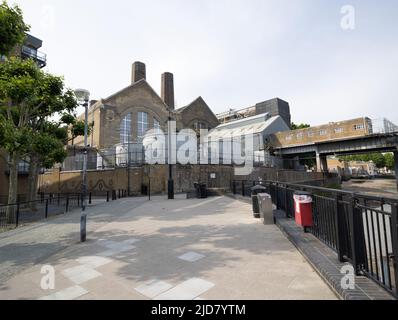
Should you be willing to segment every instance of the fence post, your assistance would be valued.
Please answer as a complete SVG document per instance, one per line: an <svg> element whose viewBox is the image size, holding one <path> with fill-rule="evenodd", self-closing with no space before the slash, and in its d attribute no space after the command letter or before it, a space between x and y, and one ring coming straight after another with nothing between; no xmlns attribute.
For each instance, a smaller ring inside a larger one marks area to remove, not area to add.
<svg viewBox="0 0 398 320"><path fill-rule="evenodd" d="M69 194L66 194L66 208L65 213L67 213L69 209Z"/></svg>
<svg viewBox="0 0 398 320"><path fill-rule="evenodd" d="M340 262L344 262L345 261L344 256L344 248L346 248L346 246L343 242L342 227L341 216L343 212L342 213L340 202L341 204L342 199L342 195L337 193L335 196L334 205L334 211L335 225L336 229L335 231L337 239L336 239L338 258Z"/></svg>
<svg viewBox="0 0 398 320"><path fill-rule="evenodd" d="M398 203L395 203L391 205L392 210L391 221L391 232L393 255L394 274L395 278L395 292L398 296Z"/></svg>
<svg viewBox="0 0 398 320"><path fill-rule="evenodd" d="M90 191L89 196L89 204L92 204L92 194Z"/></svg>
<svg viewBox="0 0 398 320"><path fill-rule="evenodd" d="M59 202L57 204L59 207L60 203L60 193L58 193L58 197L56 198L58 198L57 202Z"/></svg>
<svg viewBox="0 0 398 320"><path fill-rule="evenodd" d="M45 213L45 217L47 220L48 216L48 209L49 199L46 199Z"/></svg>
<svg viewBox="0 0 398 320"><path fill-rule="evenodd" d="M18 227L19 223L19 217L20 209L20 205L18 202L17 206L16 219L16 228Z"/></svg>
<svg viewBox="0 0 398 320"><path fill-rule="evenodd" d="M288 210L288 188L289 187L285 186L284 187L285 193L284 191L285 197L285 206L284 211L285 209L286 218L289 218L290 216Z"/></svg>
<svg viewBox="0 0 398 320"><path fill-rule="evenodd" d="M353 266L357 275L361 275L361 270L366 264L366 247L364 234L362 217L362 213L361 209L357 209L356 200L353 196L350 200L349 211L350 239L351 247L351 257Z"/></svg>
<svg viewBox="0 0 398 320"><path fill-rule="evenodd" d="M106 200L108 203L109 201L109 191L107 191Z"/></svg>

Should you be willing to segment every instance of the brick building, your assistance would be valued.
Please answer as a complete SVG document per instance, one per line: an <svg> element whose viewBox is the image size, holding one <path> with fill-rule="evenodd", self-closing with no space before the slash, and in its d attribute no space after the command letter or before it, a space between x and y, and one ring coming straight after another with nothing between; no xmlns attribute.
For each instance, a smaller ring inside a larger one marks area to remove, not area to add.
<svg viewBox="0 0 398 320"><path fill-rule="evenodd" d="M107 98L90 102L89 115L89 122L94 124L88 139L90 146L99 153L102 158L106 159L105 151L110 154L116 154L129 146L132 160L142 149L142 142L147 131L151 129L161 129L167 133L167 123L170 117L177 122L177 129L190 128L195 130L204 129L212 129L219 125L219 121L201 96L188 105L176 110L174 100L174 75L168 72L161 75L161 95L157 93L146 80L146 65L141 62L135 62L132 66L131 84ZM83 146L83 137L77 137L68 144L75 146ZM79 116L83 120L84 115Z"/></svg>

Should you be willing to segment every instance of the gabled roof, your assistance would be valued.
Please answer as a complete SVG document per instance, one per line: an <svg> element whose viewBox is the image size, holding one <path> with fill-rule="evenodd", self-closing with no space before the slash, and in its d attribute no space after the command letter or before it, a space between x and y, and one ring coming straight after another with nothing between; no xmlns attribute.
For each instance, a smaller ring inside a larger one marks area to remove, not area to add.
<svg viewBox="0 0 398 320"><path fill-rule="evenodd" d="M205 107L209 112L209 113L213 115L214 119L214 120L218 122L218 120L214 113L213 112L201 96L200 96L186 106L175 110L176 113L180 113L180 114L187 111L198 103Z"/></svg>
<svg viewBox="0 0 398 320"><path fill-rule="evenodd" d="M153 89L145 79L142 79L130 85L111 95L105 99L102 100L102 103L105 104L109 103L110 100L127 91L135 88L142 87L143 87L150 91L157 99L168 111L170 109L169 108L154 89Z"/></svg>
<svg viewBox="0 0 398 320"><path fill-rule="evenodd" d="M183 107L176 110L174 110L178 113L181 113L185 111L194 105L198 102L201 102L211 111L209 107L207 105L203 98L200 96L186 106Z"/></svg>

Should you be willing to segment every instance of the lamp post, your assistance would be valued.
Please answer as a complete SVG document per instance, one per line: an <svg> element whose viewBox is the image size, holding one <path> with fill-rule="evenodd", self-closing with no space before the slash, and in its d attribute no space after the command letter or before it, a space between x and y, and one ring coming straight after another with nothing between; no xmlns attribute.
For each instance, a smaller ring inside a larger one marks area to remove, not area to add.
<svg viewBox="0 0 398 320"><path fill-rule="evenodd" d="M172 172L172 136L171 121L172 123L171 111L169 111L168 124L168 152L169 171L168 188L168 199L170 200L174 199L174 182Z"/></svg>
<svg viewBox="0 0 398 320"><path fill-rule="evenodd" d="M85 108L84 144L83 155L84 153L83 162L83 181L82 204L82 210L80 228L80 241L85 243L86 239L86 225L87 217L86 213L87 201L87 159L88 149L87 151L88 143L88 107L90 95L89 91L84 89L78 89L74 91L79 104Z"/></svg>

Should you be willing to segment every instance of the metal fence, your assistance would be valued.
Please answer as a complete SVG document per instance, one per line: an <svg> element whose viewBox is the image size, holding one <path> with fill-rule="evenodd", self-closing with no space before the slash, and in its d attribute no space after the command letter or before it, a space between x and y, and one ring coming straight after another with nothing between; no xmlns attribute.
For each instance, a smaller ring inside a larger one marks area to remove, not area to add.
<svg viewBox="0 0 398 320"><path fill-rule="evenodd" d="M263 184L271 196L274 204L277 208L283 210L288 218L294 218L295 214L293 194L297 191L305 191L310 193L312 197L313 225L310 232L336 252L340 261L352 263L357 274L368 276L398 298L398 200L371 196L345 191L305 185L274 182L242 181L233 181L231 188L234 194L240 194L244 196L251 196L250 188L257 184Z"/></svg>
<svg viewBox="0 0 398 320"><path fill-rule="evenodd" d="M64 214L74 209L81 208L83 204L83 196L81 193L69 194L46 194L42 193L38 195L38 200L26 202L19 202L15 204L4 205L0 205L0 232L2 232L45 219ZM127 197L127 191L119 189L119 190L106 191L102 192L89 192L87 195L88 204L91 205Z"/></svg>

